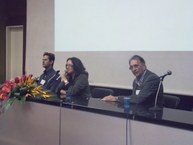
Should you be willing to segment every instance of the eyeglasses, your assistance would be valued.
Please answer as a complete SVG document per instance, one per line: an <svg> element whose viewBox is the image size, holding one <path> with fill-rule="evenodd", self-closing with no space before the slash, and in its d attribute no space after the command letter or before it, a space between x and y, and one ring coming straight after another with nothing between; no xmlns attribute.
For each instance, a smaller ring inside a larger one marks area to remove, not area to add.
<svg viewBox="0 0 193 145"><path fill-rule="evenodd" d="M139 65L132 65L134 66L130 66L129 69L132 70L135 68L137 69L141 66Z"/></svg>
<svg viewBox="0 0 193 145"><path fill-rule="evenodd" d="M66 67L73 67L73 64L66 64Z"/></svg>

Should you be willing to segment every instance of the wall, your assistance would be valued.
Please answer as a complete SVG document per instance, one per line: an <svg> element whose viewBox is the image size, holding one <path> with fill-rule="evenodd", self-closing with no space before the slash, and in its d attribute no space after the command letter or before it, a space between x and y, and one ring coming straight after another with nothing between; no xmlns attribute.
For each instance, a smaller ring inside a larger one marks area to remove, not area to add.
<svg viewBox="0 0 193 145"><path fill-rule="evenodd" d="M32 73L36 76L38 76L42 73L43 69L41 65L41 61L43 52L47 51L55 53L56 55L55 69L61 70L63 72L65 64L66 59L71 56L75 56L80 58L83 62L89 73L90 84L113 87L122 88L131 88L134 77L131 73L128 68L128 60L133 54L138 54L144 57L147 63L147 67L159 75L163 75L167 70L171 70L173 73L172 75L165 78L164 83L165 92L169 93L173 93L185 95L193 95L193 91L191 86L193 70L190 66L192 66L193 58L193 52L177 51L125 51L103 52L99 51L91 52L55 52L54 49L54 0L28 0L27 7L27 34L26 71L28 73Z"/></svg>

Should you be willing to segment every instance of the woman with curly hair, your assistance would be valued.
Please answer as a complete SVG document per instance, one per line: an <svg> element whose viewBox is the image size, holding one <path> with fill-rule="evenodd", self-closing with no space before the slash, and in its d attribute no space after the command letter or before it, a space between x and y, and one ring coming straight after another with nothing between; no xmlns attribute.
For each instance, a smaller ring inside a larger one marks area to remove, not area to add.
<svg viewBox="0 0 193 145"><path fill-rule="evenodd" d="M89 75L80 59L75 57L71 57L67 59L66 63L66 67L65 74L62 75L61 78L62 81L61 82L58 89L58 93L60 96L60 98L64 98L67 96L71 96L77 98L85 99L89 99L91 96L89 84L88 77Z"/></svg>

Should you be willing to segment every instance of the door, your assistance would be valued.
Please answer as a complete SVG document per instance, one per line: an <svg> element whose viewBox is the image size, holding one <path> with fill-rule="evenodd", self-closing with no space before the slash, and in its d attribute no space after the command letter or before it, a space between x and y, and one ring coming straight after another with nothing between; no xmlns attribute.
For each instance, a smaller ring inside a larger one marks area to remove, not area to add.
<svg viewBox="0 0 193 145"><path fill-rule="evenodd" d="M9 80L15 78L16 76L20 76L22 75L23 55L23 26L7 26L6 29L6 79Z"/></svg>

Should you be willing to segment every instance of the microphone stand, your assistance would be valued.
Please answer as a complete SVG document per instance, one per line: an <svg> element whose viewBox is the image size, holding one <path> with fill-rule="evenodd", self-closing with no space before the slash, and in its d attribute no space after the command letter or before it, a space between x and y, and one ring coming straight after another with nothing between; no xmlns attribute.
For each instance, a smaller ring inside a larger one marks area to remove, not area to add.
<svg viewBox="0 0 193 145"><path fill-rule="evenodd" d="M62 109L61 111L62 107L63 101L61 98L60 100L59 104L60 102L59 111L59 145L61 145L61 113Z"/></svg>
<svg viewBox="0 0 193 145"><path fill-rule="evenodd" d="M157 107L157 102L160 89L164 78L164 76L162 76L161 75L160 80L158 88L155 99L154 106L148 109L151 111L158 111L162 110L162 108L158 106Z"/></svg>

